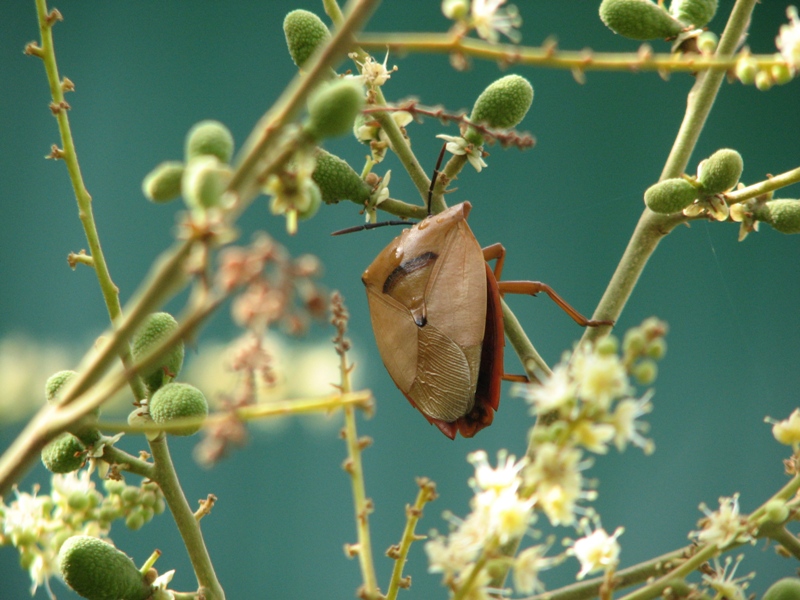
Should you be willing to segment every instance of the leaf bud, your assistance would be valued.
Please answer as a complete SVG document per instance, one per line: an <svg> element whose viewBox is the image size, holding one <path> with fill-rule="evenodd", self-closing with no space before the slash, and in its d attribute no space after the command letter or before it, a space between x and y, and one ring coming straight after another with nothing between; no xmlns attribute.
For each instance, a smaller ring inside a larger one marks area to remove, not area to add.
<svg viewBox="0 0 800 600"><path fill-rule="evenodd" d="M181 180L183 175L184 167L183 163L179 161L165 161L160 164L149 173L145 177L142 184L142 189L145 196L154 203L166 203L180 196L181 192Z"/></svg>
<svg viewBox="0 0 800 600"><path fill-rule="evenodd" d="M501 78L492 83L479 95L474 104L470 118L472 122L484 124L492 128L505 129L514 127L522 121L531 106L534 94L533 87L526 78L513 74ZM484 140L479 132L470 128L465 135L465 139L474 144L481 144Z"/></svg>
<svg viewBox="0 0 800 600"><path fill-rule="evenodd" d="M765 593L762 600L795 600L800 597L800 578L788 577L779 580L770 586Z"/></svg>
<svg viewBox="0 0 800 600"><path fill-rule="evenodd" d="M720 149L698 165L698 179L703 188L704 193L711 195L725 192L735 187L738 182L743 170L743 161L741 155L734 149Z"/></svg>
<svg viewBox="0 0 800 600"><path fill-rule="evenodd" d="M328 42L331 37L330 32L324 22L315 14L306 10L299 9L289 12L282 23L288 49L292 59L298 68L302 68L308 59L319 47Z"/></svg>
<svg viewBox="0 0 800 600"><path fill-rule="evenodd" d="M187 134L185 145L185 158L187 162L198 156L208 155L215 156L223 163L228 163L232 157L234 146L233 136L225 125L215 120L204 120L193 125Z"/></svg>
<svg viewBox="0 0 800 600"><path fill-rule="evenodd" d="M59 552L59 563L62 576L67 585L86 600L145 600L151 596L151 586L146 583L131 558L108 543L95 537L80 535L66 539Z"/></svg>
<svg viewBox="0 0 800 600"><path fill-rule="evenodd" d="M67 432L62 434L54 439L43 448L41 454L42 461L45 467L53 473L67 473L75 471L82 467L86 460L86 453L85 448L81 442L73 435Z"/></svg>
<svg viewBox="0 0 800 600"><path fill-rule="evenodd" d="M599 10L600 17L604 24L616 33L630 39L643 41L676 37L685 26L670 14L664 8L650 0L602 0Z"/></svg>
<svg viewBox="0 0 800 600"><path fill-rule="evenodd" d="M168 312L158 312L148 316L134 335L132 342L132 352L134 360L139 360L163 343L178 327L178 323ZM163 383L171 381L180 372L184 357L184 342L180 341L166 351L155 365L142 371L141 375L146 385L151 392L161 387Z"/></svg>
<svg viewBox="0 0 800 600"><path fill-rule="evenodd" d="M735 68L735 72L736 76L743 84L747 85L754 84L758 70L757 62L749 56L743 56L742 58L738 59Z"/></svg>
<svg viewBox="0 0 800 600"><path fill-rule="evenodd" d="M688 206L698 197L699 193L698 189L685 179L681 178L670 178L658 182L647 189L644 194L644 200L647 207L654 212L664 214L669 214L681 211Z"/></svg>
<svg viewBox="0 0 800 600"><path fill-rule="evenodd" d="M196 417L205 417L208 413L208 403L202 392L194 386L183 383L170 383L160 388L153 396L150 401L150 413L154 422L161 425L166 424L177 419ZM199 422L176 429L172 429L168 432L179 436L189 436L200 430L203 423Z"/></svg>
<svg viewBox="0 0 800 600"><path fill-rule="evenodd" d="M757 220L765 222L778 231L785 234L795 234L800 233L800 200L792 199L775 199L756 206L754 214Z"/></svg>
<svg viewBox="0 0 800 600"><path fill-rule="evenodd" d="M343 200L350 200L359 204L366 202L370 196L370 188L346 161L318 147L315 153L316 164L312 174L312 178L319 188L322 200L327 204L333 204Z"/></svg>
<svg viewBox="0 0 800 600"><path fill-rule="evenodd" d="M711 21L717 10L718 4L718 0L672 0L669 11L674 17L686 25L695 28L701 28Z"/></svg>
<svg viewBox="0 0 800 600"><path fill-rule="evenodd" d="M362 85L354 79L342 79L327 84L323 84L309 100L308 113L304 128L309 137L315 140L345 135L351 131L356 117L364 106L365 99Z"/></svg>

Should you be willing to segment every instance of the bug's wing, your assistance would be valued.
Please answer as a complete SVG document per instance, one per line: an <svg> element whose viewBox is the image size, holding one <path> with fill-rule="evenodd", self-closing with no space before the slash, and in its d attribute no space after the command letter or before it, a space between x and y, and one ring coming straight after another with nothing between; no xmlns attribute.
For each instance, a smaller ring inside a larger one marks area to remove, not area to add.
<svg viewBox="0 0 800 600"><path fill-rule="evenodd" d="M367 295L372 325L380 355L386 368L396 385L404 394L408 395L416 375L418 357L417 326L409 310L394 299L369 286L367 286Z"/></svg>

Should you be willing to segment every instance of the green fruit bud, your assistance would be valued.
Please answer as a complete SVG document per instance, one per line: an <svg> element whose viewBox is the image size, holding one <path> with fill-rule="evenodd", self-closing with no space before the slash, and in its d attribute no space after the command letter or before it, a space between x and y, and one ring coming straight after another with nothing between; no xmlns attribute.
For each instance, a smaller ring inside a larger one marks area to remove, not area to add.
<svg viewBox="0 0 800 600"><path fill-rule="evenodd" d="M229 179L229 172L219 161L216 157L209 155L203 155L191 159L183 172L181 185L185 202L190 209L202 210L219 205L221 196Z"/></svg>
<svg viewBox="0 0 800 600"><path fill-rule="evenodd" d="M699 50L704 53L709 54L713 53L717 47L719 39L715 33L710 31L705 31L697 37L697 45Z"/></svg>
<svg viewBox="0 0 800 600"><path fill-rule="evenodd" d="M705 193L711 195L725 192L736 186L743 171L743 161L741 155L733 149L720 149L698 165L698 179Z"/></svg>
<svg viewBox="0 0 800 600"><path fill-rule="evenodd" d="M520 123L527 113L532 103L534 92L532 86L528 80L518 75L508 75L490 84L479 96L476 100L470 117L470 121L487 125L492 128L505 129L514 127ZM482 134L471 128L465 135L465 139L472 143L479 144L483 142Z"/></svg>
<svg viewBox="0 0 800 600"><path fill-rule="evenodd" d="M352 168L346 161L320 148L315 152L316 165L312 174L312 178L319 188L322 200L327 204L333 204L343 200L351 200L359 204L366 202L370 196L371 189Z"/></svg>
<svg viewBox="0 0 800 600"><path fill-rule="evenodd" d="M119 480L106 479L103 483L105 490L111 495L120 495L125 488L124 482Z"/></svg>
<svg viewBox="0 0 800 600"><path fill-rule="evenodd" d="M625 355L640 355L644 350L647 344L646 338L641 328L636 327L627 331L623 339L623 351Z"/></svg>
<svg viewBox="0 0 800 600"><path fill-rule="evenodd" d="M215 120L205 120L194 124L187 134L185 145L185 158L187 162L198 156L207 155L216 156L223 163L228 163L232 157L234 146L233 136L225 125Z"/></svg>
<svg viewBox="0 0 800 600"><path fill-rule="evenodd" d="M208 404L202 392L194 386L183 383L170 383L159 389L150 400L150 413L154 422L162 425L178 419L193 417L205 417L208 413ZM168 432L180 436L186 436L194 434L202 427L202 422L171 430Z"/></svg>
<svg viewBox="0 0 800 600"><path fill-rule="evenodd" d="M632 370L632 374L641 385L650 385L655 381L658 371L658 367L655 361L651 359L644 359L637 363Z"/></svg>
<svg viewBox="0 0 800 600"><path fill-rule="evenodd" d="M758 70L757 64L755 60L748 56L744 56L737 61L735 69L736 76L744 85L749 85L754 83Z"/></svg>
<svg viewBox="0 0 800 600"><path fill-rule="evenodd" d="M645 203L652 211L663 214L669 214L681 211L693 202L699 196L699 191L689 182L682 178L672 178L658 182L647 189L644 194L644 199Z"/></svg>
<svg viewBox="0 0 800 600"><path fill-rule="evenodd" d="M144 195L150 200L157 203L166 203L180 196L181 192L181 180L184 169L183 163L176 161L167 161L161 163L147 175L143 181L142 188Z"/></svg>
<svg viewBox="0 0 800 600"><path fill-rule="evenodd" d="M677 19L686 25L696 28L702 28L713 18L716 12L718 4L718 0L672 0L669 11Z"/></svg>
<svg viewBox="0 0 800 600"><path fill-rule="evenodd" d="M769 587L763 596L763 600L797 600L800 596L800 578L791 578L787 577L779 580Z"/></svg>
<svg viewBox="0 0 800 600"><path fill-rule="evenodd" d="M773 85L773 81L771 76L769 72L765 70L760 70L756 73L755 80L755 85L758 90L763 91L768 91Z"/></svg>
<svg viewBox="0 0 800 600"><path fill-rule="evenodd" d="M75 371L69 370L63 370L51 375L46 382L45 387L45 394L48 402L54 402L58 400L58 392L71 377L77 374Z"/></svg>
<svg viewBox="0 0 800 600"><path fill-rule="evenodd" d="M614 335L608 335L595 343L595 350L598 354L606 356L616 355L619 350L619 341Z"/></svg>
<svg viewBox="0 0 800 600"><path fill-rule="evenodd" d="M660 337L654 339L648 343L645 349L645 354L649 357L658 360L662 359L666 353L667 346L666 341Z"/></svg>
<svg viewBox="0 0 800 600"><path fill-rule="evenodd" d="M138 504L140 500L141 491L139 487L130 485L127 485L122 491L120 495L121 499L125 504L134 505Z"/></svg>
<svg viewBox="0 0 800 600"><path fill-rule="evenodd" d="M771 67L771 76L774 82L778 85L783 85L793 80L793 75L792 71L788 65L784 63L782 64L776 64Z"/></svg>
<svg viewBox="0 0 800 600"><path fill-rule="evenodd" d="M142 514L138 511L134 511L129 514L125 519L125 526L134 531L141 529L145 525L145 520Z"/></svg>
<svg viewBox="0 0 800 600"><path fill-rule="evenodd" d="M351 131L355 119L364 105L365 101L363 87L359 82L353 79L341 79L328 84L323 84L311 98L308 107L308 117L304 125L305 130L309 137L315 140L345 135Z"/></svg>
<svg viewBox="0 0 800 600"><path fill-rule="evenodd" d="M111 545L95 537L79 535L71 537L63 544L59 552L60 569L64 580L71 589L87 600L145 600L151 596L151 586L146 583L131 558Z"/></svg>
<svg viewBox="0 0 800 600"><path fill-rule="evenodd" d="M756 205L754 213L756 219L767 223L776 230L785 234L795 234L800 233L800 200L790 199L775 199L760 205Z"/></svg>
<svg viewBox="0 0 800 600"><path fill-rule="evenodd" d="M301 69L308 59L319 47L328 42L331 37L330 31L321 19L315 13L298 9L287 14L284 20L283 27L288 49L293 61Z"/></svg>
<svg viewBox="0 0 800 600"><path fill-rule="evenodd" d="M765 517L767 521L778 524L785 522L789 516L789 510L784 501L776 500L770 500L765 506Z"/></svg>
<svg viewBox="0 0 800 600"><path fill-rule="evenodd" d="M75 471L82 467L86 460L86 453L84 445L71 433L64 433L53 440L44 447L41 454L43 464L50 471L54 473L67 473Z"/></svg>
<svg viewBox="0 0 800 600"><path fill-rule="evenodd" d="M641 41L676 37L685 26L660 6L649 0L602 0L599 10L600 18L606 26L616 33L628 38Z"/></svg>
<svg viewBox="0 0 800 600"><path fill-rule="evenodd" d="M139 360L155 349L178 328L178 324L172 316L165 312L150 314L142 324L132 340L132 353L135 360ZM184 342L180 341L166 352L155 366L145 370L141 374L144 381L150 391L156 390L164 383L172 380L179 373L183 363L184 355Z"/></svg>
<svg viewBox="0 0 800 600"><path fill-rule="evenodd" d="M446 18L453 20L459 20L464 19L468 16L470 9L470 4L469 0L442 0L442 12Z"/></svg>

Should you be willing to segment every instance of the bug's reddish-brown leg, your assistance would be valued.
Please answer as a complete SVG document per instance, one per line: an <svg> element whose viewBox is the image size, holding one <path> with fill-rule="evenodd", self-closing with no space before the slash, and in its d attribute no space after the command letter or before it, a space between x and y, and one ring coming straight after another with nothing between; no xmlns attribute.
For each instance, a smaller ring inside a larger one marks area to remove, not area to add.
<svg viewBox="0 0 800 600"><path fill-rule="evenodd" d="M500 278L502 273L505 256L505 249L499 242L483 248L484 261L497 260L493 271L496 278L501 296L506 293L534 295L544 292L563 310L580 325L594 327L605 325L614 325L613 321L587 319L569 304L548 285L540 282L530 281L513 281L501 282Z"/></svg>
<svg viewBox="0 0 800 600"><path fill-rule="evenodd" d="M535 295L541 292L545 293L563 310L577 323L582 326L595 327L605 325L613 325L614 321L588 319L575 309L560 296L548 285L541 282L531 281L506 281L497 283L501 294L505 293Z"/></svg>

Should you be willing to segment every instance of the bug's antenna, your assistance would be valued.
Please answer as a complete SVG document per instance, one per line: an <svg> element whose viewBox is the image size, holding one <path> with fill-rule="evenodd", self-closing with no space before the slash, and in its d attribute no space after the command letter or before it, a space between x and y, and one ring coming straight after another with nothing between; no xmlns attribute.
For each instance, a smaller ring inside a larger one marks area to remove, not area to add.
<svg viewBox="0 0 800 600"><path fill-rule="evenodd" d="M440 173L439 169L443 160L446 148L446 143L442 145L442 147L433 174L429 188L428 192L427 201L427 215L430 217L431 213L432 195L438 176Z"/></svg>

